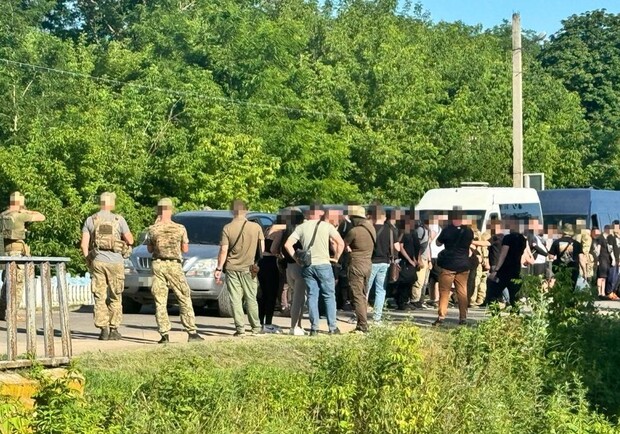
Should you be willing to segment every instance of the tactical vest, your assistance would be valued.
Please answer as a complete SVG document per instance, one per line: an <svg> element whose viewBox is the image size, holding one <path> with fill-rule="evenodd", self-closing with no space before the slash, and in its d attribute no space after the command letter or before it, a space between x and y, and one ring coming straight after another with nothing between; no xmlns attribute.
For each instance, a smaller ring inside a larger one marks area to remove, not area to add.
<svg viewBox="0 0 620 434"><path fill-rule="evenodd" d="M121 253L122 249L120 239L120 220L119 216L114 215L113 219L106 219L97 215L92 216L93 226L92 246L96 249L102 251L110 251L118 253Z"/></svg>
<svg viewBox="0 0 620 434"><path fill-rule="evenodd" d="M7 211L0 214L0 225L2 237L5 240L24 240L26 237L26 230L25 226L23 222L18 220L17 217L19 213L18 211Z"/></svg>

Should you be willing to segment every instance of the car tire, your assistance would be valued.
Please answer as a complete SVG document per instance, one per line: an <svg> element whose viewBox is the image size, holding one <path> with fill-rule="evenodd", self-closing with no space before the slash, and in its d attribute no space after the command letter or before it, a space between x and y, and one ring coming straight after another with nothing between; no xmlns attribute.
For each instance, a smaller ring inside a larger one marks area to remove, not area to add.
<svg viewBox="0 0 620 434"><path fill-rule="evenodd" d="M122 312L125 314L139 314L142 308L142 303L139 302L133 299L127 297L123 297L122 302Z"/></svg>
<svg viewBox="0 0 620 434"><path fill-rule="evenodd" d="M224 285L218 297L218 311L220 317L233 317L233 309L232 304L230 299L230 295L226 286Z"/></svg>

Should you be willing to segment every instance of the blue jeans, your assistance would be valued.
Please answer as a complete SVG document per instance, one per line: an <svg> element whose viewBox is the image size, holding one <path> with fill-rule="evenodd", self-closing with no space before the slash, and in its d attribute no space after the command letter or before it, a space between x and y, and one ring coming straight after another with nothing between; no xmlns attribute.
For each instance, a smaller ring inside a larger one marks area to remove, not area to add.
<svg viewBox="0 0 620 434"><path fill-rule="evenodd" d="M319 294L325 302L327 320L329 331L333 331L337 329L336 316L335 281L331 264L321 264L319 265L311 265L302 269L302 275L307 287L307 298L309 313L309 317L311 324L311 330L319 331Z"/></svg>
<svg viewBox="0 0 620 434"><path fill-rule="evenodd" d="M389 264L385 263L373 263L370 277L368 283L368 288L367 293L369 295L374 285L375 291L373 320L376 322L381 321L382 315L382 311L384 306L386 295L386 278L389 267Z"/></svg>

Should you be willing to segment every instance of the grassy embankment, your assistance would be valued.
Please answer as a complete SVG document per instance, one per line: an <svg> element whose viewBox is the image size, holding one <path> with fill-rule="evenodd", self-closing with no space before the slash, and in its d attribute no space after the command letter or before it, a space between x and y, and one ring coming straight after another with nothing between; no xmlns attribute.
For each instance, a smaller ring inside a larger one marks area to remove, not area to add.
<svg viewBox="0 0 620 434"><path fill-rule="evenodd" d="M620 411L620 378L614 373L620 354L620 320L613 316L596 314L586 296L559 288L553 293L553 299L535 300L534 313L526 315L495 316L477 326L446 330L428 330L409 325L376 328L370 335L309 338L276 336L167 347L123 353L97 353L80 357L75 366L87 379L85 398L72 397L62 383L48 384L37 399L36 412L27 415L6 404L0 407L0 426L8 427L8 419L17 432L34 427L38 432L181 433L383 433L610 433L619 431L615 421Z"/></svg>

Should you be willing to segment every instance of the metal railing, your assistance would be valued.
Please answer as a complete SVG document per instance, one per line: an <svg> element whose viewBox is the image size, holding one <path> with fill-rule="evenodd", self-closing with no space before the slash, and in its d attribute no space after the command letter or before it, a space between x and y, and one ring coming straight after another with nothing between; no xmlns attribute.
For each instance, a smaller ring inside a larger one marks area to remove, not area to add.
<svg viewBox="0 0 620 434"><path fill-rule="evenodd" d="M66 264L70 258L60 257L20 257L0 256L0 266L6 270L6 324L7 360L0 360L0 369L18 368L31 366L35 361L45 366L56 366L69 363L72 353L71 333L69 326L69 305L67 295L67 287ZM24 281L24 289L26 304L26 351L27 359L19 358L18 351L18 311L19 301L16 296L18 271L18 267L23 267ZM56 356L55 342L54 319L52 307L54 301L52 297L52 270L54 270L57 283L58 311L62 356ZM35 274L37 267L40 273L41 312L43 335L43 357L37 355L37 331L36 327L37 311L37 287L35 279Z"/></svg>

